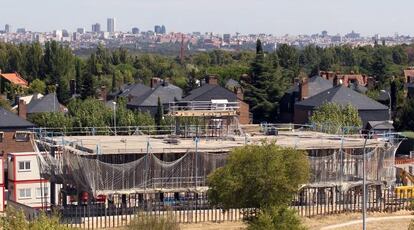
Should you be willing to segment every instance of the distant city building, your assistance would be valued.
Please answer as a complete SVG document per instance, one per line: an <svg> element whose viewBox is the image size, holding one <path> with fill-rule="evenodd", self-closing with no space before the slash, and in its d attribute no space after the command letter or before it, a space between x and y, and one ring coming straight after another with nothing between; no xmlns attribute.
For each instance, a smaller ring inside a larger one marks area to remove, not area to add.
<svg viewBox="0 0 414 230"><path fill-rule="evenodd" d="M12 28L11 25L7 24L5 26L5 33L11 33L12 32Z"/></svg>
<svg viewBox="0 0 414 230"><path fill-rule="evenodd" d="M98 23L94 24L92 26L92 32L97 33L101 32L101 25Z"/></svg>
<svg viewBox="0 0 414 230"><path fill-rule="evenodd" d="M327 37L328 36L328 32L325 30L321 32L322 37Z"/></svg>
<svg viewBox="0 0 414 230"><path fill-rule="evenodd" d="M161 25L155 25L154 28L154 32L157 34L165 34L166 32L166 27L164 25L160 26Z"/></svg>
<svg viewBox="0 0 414 230"><path fill-rule="evenodd" d="M16 32L19 33L26 33L26 29L24 28L18 28Z"/></svg>
<svg viewBox="0 0 414 230"><path fill-rule="evenodd" d="M139 28L135 27L133 28L132 29L132 34L139 34Z"/></svg>
<svg viewBox="0 0 414 230"><path fill-rule="evenodd" d="M343 41L342 40L342 39L341 35L337 34L337 35L331 37L331 42L335 43Z"/></svg>
<svg viewBox="0 0 414 230"><path fill-rule="evenodd" d="M86 33L85 32L85 28L77 28L77 33L82 34Z"/></svg>
<svg viewBox="0 0 414 230"><path fill-rule="evenodd" d="M65 29L63 29L62 32L62 37L69 37L69 32Z"/></svg>
<svg viewBox="0 0 414 230"><path fill-rule="evenodd" d="M63 32L60 30L55 30L54 32L53 30L53 35L56 39L57 40L61 40L63 36Z"/></svg>
<svg viewBox="0 0 414 230"><path fill-rule="evenodd" d="M346 38L353 39L359 39L360 38L360 34L353 31L352 32L345 35Z"/></svg>
<svg viewBox="0 0 414 230"><path fill-rule="evenodd" d="M223 41L228 44L230 43L231 39L231 35L229 34L224 34L223 37Z"/></svg>
<svg viewBox="0 0 414 230"><path fill-rule="evenodd" d="M108 18L107 21L107 32L112 33L116 32L115 31L115 18Z"/></svg>

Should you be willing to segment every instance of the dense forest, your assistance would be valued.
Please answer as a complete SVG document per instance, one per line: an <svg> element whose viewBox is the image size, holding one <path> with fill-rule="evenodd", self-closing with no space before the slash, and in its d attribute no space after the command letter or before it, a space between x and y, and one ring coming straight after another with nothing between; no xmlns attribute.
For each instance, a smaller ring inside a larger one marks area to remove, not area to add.
<svg viewBox="0 0 414 230"><path fill-rule="evenodd" d="M401 77L405 68L414 64L414 45L387 46L380 44L359 47L341 46L322 48L313 45L307 46L301 49L284 44L279 45L275 52L268 53L263 51L262 44L258 40L256 52L231 52L218 50L193 54L182 59L172 57L153 54L130 55L126 49L120 48L111 52L100 45L88 58L78 57L67 47L55 42L48 42L43 46L37 43L16 45L5 43L0 43L0 69L4 72L17 72L31 84L28 92L21 92L17 89L12 88L8 89L8 97L12 101L17 94L38 92L43 93L51 92L56 90L59 100L66 105L70 102L69 82L72 78L76 81L77 91L83 99L94 96L100 86L105 85L108 89L115 90L124 84L136 82L148 83L153 76L167 79L172 83L183 88L186 93L195 87L194 81L208 74L215 74L219 76L221 84L230 78L241 81L245 89L245 99L250 105L256 121L275 121L279 101L281 97L299 75L313 76L321 70L359 73L375 77L378 82L377 88L389 88L392 77Z"/></svg>

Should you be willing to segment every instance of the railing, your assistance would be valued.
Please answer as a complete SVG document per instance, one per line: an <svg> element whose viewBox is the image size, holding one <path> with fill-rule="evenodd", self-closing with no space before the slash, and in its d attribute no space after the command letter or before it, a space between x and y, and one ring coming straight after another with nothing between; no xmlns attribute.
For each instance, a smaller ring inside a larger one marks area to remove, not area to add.
<svg viewBox="0 0 414 230"><path fill-rule="evenodd" d="M196 111L234 111L238 109L239 109L239 103L237 102L225 102L200 101L182 101L178 102L171 102L169 105L169 112L172 113L179 111L185 111L189 110Z"/></svg>
<svg viewBox="0 0 414 230"><path fill-rule="evenodd" d="M76 227L82 229L91 229L123 227L129 224L131 220L140 216L150 216L158 218L173 218L178 223L198 223L207 222L240 221L249 216L253 215L257 210L253 208L240 209L236 208L224 210L224 209L210 205L206 193L193 193L189 192L184 196L169 195L166 193L160 193L146 194L151 197L144 198L144 194L131 194L124 198L120 195L112 197L110 202L102 203L79 204L69 205L60 209L61 223L70 227ZM304 217L310 217L339 214L342 213L353 213L362 211L362 192L357 189L345 191L340 191L333 187L327 188L306 188L296 195L293 199L290 207L295 210L298 215ZM395 212L401 210L413 210L414 194L413 190L398 193L391 189L382 189L378 187L371 187L367 192L367 210L370 212ZM28 218L33 218L34 213L26 213Z"/></svg>

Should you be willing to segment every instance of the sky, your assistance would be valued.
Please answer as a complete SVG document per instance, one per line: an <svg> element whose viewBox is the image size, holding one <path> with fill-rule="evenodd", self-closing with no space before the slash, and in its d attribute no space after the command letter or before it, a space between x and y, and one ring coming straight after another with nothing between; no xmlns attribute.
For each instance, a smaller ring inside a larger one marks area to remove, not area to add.
<svg viewBox="0 0 414 230"><path fill-rule="evenodd" d="M132 27L137 27L141 30L152 30L155 24L164 24L169 32L195 32L234 33L239 32L243 34L258 33L281 35L289 34L294 35L319 33L325 29L330 34L344 34L354 30L364 35L370 35L379 34L383 36L396 34L395 33L414 36L413 13L414 1L410 0L279 0L0 0L0 29L4 28L4 24L11 24L14 30L22 27L32 31L52 31L58 29L66 29L73 32L77 28L82 27L89 31L93 23L101 23L101 29L106 30L106 19L110 17L116 18L117 30L130 31Z"/></svg>

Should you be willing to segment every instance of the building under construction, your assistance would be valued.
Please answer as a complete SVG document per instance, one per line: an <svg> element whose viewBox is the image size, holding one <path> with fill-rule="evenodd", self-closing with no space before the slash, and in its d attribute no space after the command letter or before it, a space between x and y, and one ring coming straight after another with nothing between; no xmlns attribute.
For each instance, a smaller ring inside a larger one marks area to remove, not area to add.
<svg viewBox="0 0 414 230"><path fill-rule="evenodd" d="M227 156L232 149L249 144L262 144L263 140L276 141L278 145L307 151L311 167L311 179L303 188L347 190L361 187L363 175L363 157L365 152L366 160L366 177L369 184L379 187L390 186L395 182L395 151L399 143L390 138L374 138L366 140L363 135L333 135L314 131L311 127L291 125L250 125L240 126L237 119L238 104L221 101L213 101L202 103L186 103L174 104L169 108L170 115L176 118L175 125L163 128L147 127L84 128L65 133L53 132L49 130L36 130L38 153L42 176L61 187L61 204L65 205L71 202L91 202L117 195L138 194L141 200L157 194L163 197L171 196L177 198L182 195L202 193L208 189L206 180L207 176L216 169L225 165ZM125 197L118 202L127 202Z"/></svg>

